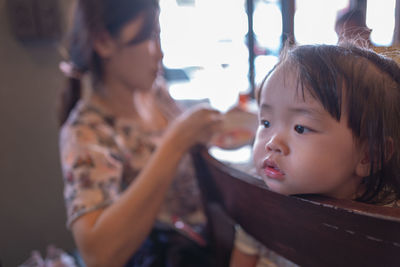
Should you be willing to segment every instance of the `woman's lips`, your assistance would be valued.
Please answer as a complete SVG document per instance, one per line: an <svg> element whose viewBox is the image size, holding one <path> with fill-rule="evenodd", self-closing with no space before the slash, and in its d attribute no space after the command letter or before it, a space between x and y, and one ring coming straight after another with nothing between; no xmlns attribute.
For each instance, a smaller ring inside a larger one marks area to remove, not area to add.
<svg viewBox="0 0 400 267"><path fill-rule="evenodd" d="M265 162L264 160L263 168L264 174L269 178L280 180L282 180L283 179L285 174L281 171L275 162L271 160L266 160Z"/></svg>

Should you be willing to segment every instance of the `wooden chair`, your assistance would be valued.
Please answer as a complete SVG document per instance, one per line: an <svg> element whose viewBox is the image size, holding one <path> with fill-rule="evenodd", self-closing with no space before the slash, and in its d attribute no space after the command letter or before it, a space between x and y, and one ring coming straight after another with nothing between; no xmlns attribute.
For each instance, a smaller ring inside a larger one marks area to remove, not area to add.
<svg viewBox="0 0 400 267"><path fill-rule="evenodd" d="M382 207L344 200L337 200L325 197L313 195L301 196L286 196L269 191L261 180L224 164L213 158L205 148L198 148L192 153L195 164L199 183L206 206L206 210L209 220L211 237L218 261L217 267L229 266L229 260L234 238L234 222L239 223L245 231L255 237L267 247L296 263L303 266L400 266L400 208Z"/></svg>

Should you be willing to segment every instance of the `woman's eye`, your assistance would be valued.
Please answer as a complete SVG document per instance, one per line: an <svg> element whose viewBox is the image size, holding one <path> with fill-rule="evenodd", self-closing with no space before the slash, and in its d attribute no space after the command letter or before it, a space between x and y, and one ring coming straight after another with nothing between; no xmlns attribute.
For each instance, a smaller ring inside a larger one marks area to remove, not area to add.
<svg viewBox="0 0 400 267"><path fill-rule="evenodd" d="M156 30L152 31L152 32L150 36L150 39L154 40L158 40L160 37L161 32L159 30Z"/></svg>
<svg viewBox="0 0 400 267"><path fill-rule="evenodd" d="M158 40L160 36L160 35L157 31L156 33L152 33L151 35L151 39L154 40Z"/></svg>
<svg viewBox="0 0 400 267"><path fill-rule="evenodd" d="M297 133L301 134L309 132L310 132L312 131L308 128L301 125L295 125L294 129Z"/></svg>
<svg viewBox="0 0 400 267"><path fill-rule="evenodd" d="M261 124L264 128L269 128L270 126L270 122L266 120L263 120L262 119Z"/></svg>

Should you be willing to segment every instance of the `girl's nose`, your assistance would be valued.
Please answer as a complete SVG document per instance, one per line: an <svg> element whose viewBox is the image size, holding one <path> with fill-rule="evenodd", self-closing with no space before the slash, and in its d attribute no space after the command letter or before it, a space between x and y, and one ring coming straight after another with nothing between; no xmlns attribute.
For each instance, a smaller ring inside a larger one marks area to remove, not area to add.
<svg viewBox="0 0 400 267"><path fill-rule="evenodd" d="M289 149L288 147L282 138L276 135L272 137L271 138L268 142L267 141L266 148L267 152L279 153L280 154L286 155L289 153Z"/></svg>

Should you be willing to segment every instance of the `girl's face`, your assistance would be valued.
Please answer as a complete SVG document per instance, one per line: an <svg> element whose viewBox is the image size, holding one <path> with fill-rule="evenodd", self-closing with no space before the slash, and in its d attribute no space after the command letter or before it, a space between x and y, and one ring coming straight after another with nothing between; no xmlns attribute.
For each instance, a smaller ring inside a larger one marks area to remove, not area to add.
<svg viewBox="0 0 400 267"><path fill-rule="evenodd" d="M306 91L304 97L301 92L296 89L298 74L284 65L277 68L268 79L261 90L260 101L259 124L254 145L254 159L258 174L261 176L271 190L285 195L300 194L322 194L338 198L354 198L365 170L364 155L354 141L351 130L347 126L347 116L344 112L339 122L332 118L319 102Z"/></svg>
<svg viewBox="0 0 400 267"><path fill-rule="evenodd" d="M157 24L150 38L139 43L133 44L128 43L133 40L140 32L143 26L144 20L144 15L142 15L125 25L122 29L117 39L114 40L114 52L105 62L107 68L106 73L107 76L115 81L132 90L148 90L152 85L161 67L161 61L163 56L160 45L159 32L159 25Z"/></svg>

